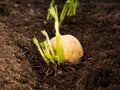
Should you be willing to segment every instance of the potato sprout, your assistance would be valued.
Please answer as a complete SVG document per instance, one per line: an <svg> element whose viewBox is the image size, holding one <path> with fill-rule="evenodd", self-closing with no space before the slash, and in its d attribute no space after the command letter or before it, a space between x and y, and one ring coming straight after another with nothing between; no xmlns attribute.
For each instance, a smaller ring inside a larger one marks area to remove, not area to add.
<svg viewBox="0 0 120 90"><path fill-rule="evenodd" d="M70 35L60 35L59 28L59 22L57 10L57 6L56 5L52 5L54 4L54 0L52 0L52 1L48 10L49 11L47 19L48 18L54 18L55 22L54 24L55 32L55 37L51 39L49 39L49 37L46 31L42 31L42 33L46 38L47 39L43 42L38 42L37 38L35 36L33 40L45 62L49 65L49 63L51 63L55 64L55 62L58 62L58 64L66 62L68 62L72 64L75 64L79 62L81 57L83 56L83 50L81 45L79 41L74 36ZM70 15L70 16L75 14L76 6L77 8L77 2L78 4L77 0L67 0L67 1L64 7L60 17L60 22L61 24L63 20L65 15Z"/></svg>

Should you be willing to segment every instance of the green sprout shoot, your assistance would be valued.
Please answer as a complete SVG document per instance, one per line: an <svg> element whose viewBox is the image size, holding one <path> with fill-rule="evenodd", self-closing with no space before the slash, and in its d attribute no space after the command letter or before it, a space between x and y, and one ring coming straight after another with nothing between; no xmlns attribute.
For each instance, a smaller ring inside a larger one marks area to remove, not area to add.
<svg viewBox="0 0 120 90"><path fill-rule="evenodd" d="M58 62L58 63L62 63L64 59L64 52L63 48L61 44L60 36L59 27L59 23L57 11L57 6L53 7L52 7L48 9L51 15L55 20L55 25L54 23L55 26L54 27L56 31L56 54Z"/></svg>
<svg viewBox="0 0 120 90"><path fill-rule="evenodd" d="M79 4L78 0L66 0L66 2L64 6L60 15L60 25L61 25L66 15L67 16L74 16L76 14L76 10ZM48 11L47 19L50 20L52 18L49 12ZM54 4L54 0L52 0L49 7L50 9Z"/></svg>
<svg viewBox="0 0 120 90"><path fill-rule="evenodd" d="M54 18L55 20L54 29L55 27L56 33L56 52L54 52L51 46L50 40L48 35L46 31L44 31L46 30L42 31L42 33L46 38L47 39L43 42L38 42L38 40L37 40L35 36L33 40L39 51L44 61L49 65L49 63L51 63L55 64L55 61L59 62L57 63L59 64L64 62L64 50L61 43L60 36L61 36L59 30L59 23L57 11L57 7L55 4L54 8L52 4L51 6L48 11L49 11L50 16Z"/></svg>
<svg viewBox="0 0 120 90"><path fill-rule="evenodd" d="M33 40L35 45L37 46L38 50L40 53L44 61L49 65L50 61L51 62L54 64L55 63L54 58L55 60L55 55L51 46L49 38L47 33L44 29L44 31L42 31L42 34L46 37L46 41L42 42L38 42L37 38L35 36Z"/></svg>
<svg viewBox="0 0 120 90"><path fill-rule="evenodd" d="M78 0L67 0L62 10L60 17L60 25L61 25L66 15L68 16L72 16L76 14L76 10L79 3Z"/></svg>
<svg viewBox="0 0 120 90"><path fill-rule="evenodd" d="M52 18L52 17L49 11L48 10L47 19L47 20L51 20ZM54 2L56 1L52 0L50 4L49 8L52 8L54 6Z"/></svg>

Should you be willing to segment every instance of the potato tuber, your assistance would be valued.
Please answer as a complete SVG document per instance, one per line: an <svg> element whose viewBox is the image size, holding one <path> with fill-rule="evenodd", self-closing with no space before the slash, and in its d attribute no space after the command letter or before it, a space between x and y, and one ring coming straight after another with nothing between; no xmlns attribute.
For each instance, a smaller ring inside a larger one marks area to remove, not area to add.
<svg viewBox="0 0 120 90"><path fill-rule="evenodd" d="M83 49L80 43L77 39L77 38L74 37L74 36L67 34L69 35L61 35L60 39L61 37L61 43L63 47L64 51L64 61L67 62L72 63L70 64L75 64L79 63L80 59L83 55ZM56 39L54 36L50 41L52 47L55 53L56 49Z"/></svg>

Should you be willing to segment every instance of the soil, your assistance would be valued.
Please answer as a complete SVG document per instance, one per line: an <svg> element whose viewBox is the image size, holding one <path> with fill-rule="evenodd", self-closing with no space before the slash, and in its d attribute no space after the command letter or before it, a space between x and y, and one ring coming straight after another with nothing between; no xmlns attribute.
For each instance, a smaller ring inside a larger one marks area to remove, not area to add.
<svg viewBox="0 0 120 90"><path fill-rule="evenodd" d="M78 65L73 65L69 64L59 65L51 65L47 66L43 61L36 47L33 42L33 37L36 36L40 42L45 40L45 39L41 32L44 28L48 33L50 37L55 37L54 25L54 21L47 21L46 18L47 13L47 9L51 0L1 0L0 3L0 90L120 90L120 4L119 0L80 0L80 4L78 8L75 16L71 17L66 17L60 29L61 34L71 34L75 36L81 43L83 47L84 51L84 56ZM56 0L56 4L57 3L60 11L64 4L63 0Z"/></svg>

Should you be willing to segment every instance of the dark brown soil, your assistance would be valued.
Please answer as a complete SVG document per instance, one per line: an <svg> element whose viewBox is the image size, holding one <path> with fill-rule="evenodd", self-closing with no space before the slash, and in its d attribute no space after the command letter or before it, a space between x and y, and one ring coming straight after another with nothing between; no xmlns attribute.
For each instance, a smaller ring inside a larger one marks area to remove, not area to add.
<svg viewBox="0 0 120 90"><path fill-rule="evenodd" d="M78 7L76 16L72 17L66 17L60 29L61 34L71 34L75 36L81 43L83 47L84 51L84 56L80 63L76 65L72 65L68 64L58 66L53 65L47 66L43 61L36 47L33 43L33 37L36 36L40 41L44 41L44 37L41 33L41 30L45 29L49 34L50 37L54 37L55 34L53 21L46 21L47 9L51 0L1 0L0 3L0 90L120 90L120 4L119 0L81 0L80 6ZM60 11L64 0L56 0Z"/></svg>

